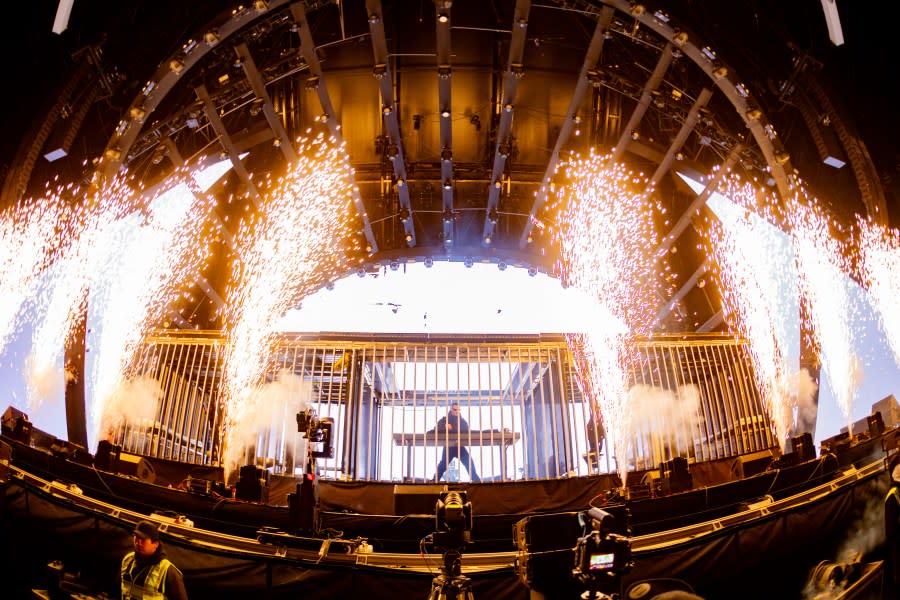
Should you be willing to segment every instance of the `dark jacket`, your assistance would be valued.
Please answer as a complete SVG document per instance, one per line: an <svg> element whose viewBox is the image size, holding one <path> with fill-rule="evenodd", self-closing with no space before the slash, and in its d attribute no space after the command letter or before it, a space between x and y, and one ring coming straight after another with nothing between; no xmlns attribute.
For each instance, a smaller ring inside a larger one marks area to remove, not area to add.
<svg viewBox="0 0 900 600"><path fill-rule="evenodd" d="M448 414L437 421L435 429L438 432L444 432L448 431L447 425L449 420L451 427L449 430L454 433L461 433L470 431L467 421L461 416L453 416L452 414Z"/></svg>

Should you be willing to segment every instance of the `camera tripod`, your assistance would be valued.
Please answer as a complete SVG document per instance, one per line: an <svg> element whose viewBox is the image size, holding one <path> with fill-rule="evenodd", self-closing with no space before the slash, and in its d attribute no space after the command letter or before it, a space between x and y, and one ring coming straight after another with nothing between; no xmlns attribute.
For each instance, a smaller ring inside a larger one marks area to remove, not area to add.
<svg viewBox="0 0 900 600"><path fill-rule="evenodd" d="M441 573L434 578L428 600L474 600L474 596L471 590L471 582L468 577L461 575L461 553L457 550L451 549L443 552L443 564L441 568Z"/></svg>

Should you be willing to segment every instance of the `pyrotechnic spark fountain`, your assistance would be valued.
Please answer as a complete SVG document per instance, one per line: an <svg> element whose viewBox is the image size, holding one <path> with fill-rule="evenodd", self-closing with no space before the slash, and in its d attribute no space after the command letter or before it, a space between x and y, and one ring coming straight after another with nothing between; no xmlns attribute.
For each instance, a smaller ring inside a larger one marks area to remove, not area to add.
<svg viewBox="0 0 900 600"><path fill-rule="evenodd" d="M100 275L92 284L88 304L94 327L98 332L91 379L94 383L92 409L95 425L100 426L105 416L105 404L135 377L138 366L134 361L139 346L151 328L157 326L164 320L180 284L202 267L206 260L205 244L197 244L211 207L211 198L194 194L184 183L177 183L145 204L145 208L95 230L96 236L92 244L98 260L92 260L92 271ZM120 196L114 204L134 202L133 197Z"/></svg>
<svg viewBox="0 0 900 600"><path fill-rule="evenodd" d="M40 274L52 262L54 254L60 246L60 238L67 238L66 207L65 202L60 194L56 193L37 200L24 201L0 215L0 354L4 350L12 334L16 329L22 306L36 291Z"/></svg>
<svg viewBox="0 0 900 600"><path fill-rule="evenodd" d="M261 205L259 214L243 224L236 238L237 254L228 296L229 307L225 319L228 342L225 352L224 383L228 424L225 457L226 475L237 466L242 452L255 438L255 431L245 431L256 422L252 417L259 398L257 392L269 367L269 359L277 324L286 312L303 297L347 268L344 246L349 238L352 172L344 151L321 135L311 140L300 140L297 161L285 176L275 183Z"/></svg>
<svg viewBox="0 0 900 600"><path fill-rule="evenodd" d="M900 366L900 231L895 229L891 230L860 218L858 222L857 246L860 254L859 258L861 278L864 286L867 290L871 303L880 317L882 327L893 353L896 363Z"/></svg>
<svg viewBox="0 0 900 600"><path fill-rule="evenodd" d="M814 200L800 195L792 199L789 213L791 222L792 241L797 267L801 297L811 324L808 328L819 351L820 361L833 389L838 404L852 431L851 411L861 373L860 362L852 350L853 334L850 329L852 307L846 281L849 270L842 243L831 234L831 227L837 227L827 219Z"/></svg>
<svg viewBox="0 0 900 600"><path fill-rule="evenodd" d="M628 335L646 333L656 307L651 304L657 282L652 249L656 247L657 236L653 226L653 207L643 190L647 181L626 171L622 166L592 152L587 158L573 157L566 166L566 182L559 192L557 200L561 207L556 234L561 249L560 270L563 281L585 292L599 303L596 315L588 315L584 333L571 337L569 342L578 361L582 388L599 409L616 456L625 457L632 424L628 403L628 380L635 357L625 342ZM619 460L620 477L625 481L628 460Z"/></svg>
<svg viewBox="0 0 900 600"><path fill-rule="evenodd" d="M720 210L721 221L710 221L708 235L711 256L716 263L724 308L733 329L740 332L748 342L758 386L775 424L778 439L784 449L792 421L793 410L797 397L791 391L792 372L787 342L791 336L800 336L799 327L788 327L799 320L799 308L794 301L797 295L796 278L790 244L785 235L767 221L775 204L772 198L763 198L763 207L759 206L759 189L733 178L727 180L724 192L739 208L726 214ZM761 209L761 215L753 211Z"/></svg>

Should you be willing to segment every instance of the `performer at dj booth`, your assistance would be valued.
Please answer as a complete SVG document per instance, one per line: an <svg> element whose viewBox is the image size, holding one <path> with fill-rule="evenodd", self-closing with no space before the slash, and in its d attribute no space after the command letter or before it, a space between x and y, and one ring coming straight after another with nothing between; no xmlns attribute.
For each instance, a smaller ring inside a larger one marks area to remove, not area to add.
<svg viewBox="0 0 900 600"><path fill-rule="evenodd" d="M440 481L445 474L450 461L454 458L458 458L461 464L465 466L470 476L472 482L480 482L480 478L467 448L462 445L463 437L456 438L456 434L463 434L469 432L469 426L466 420L461 416L459 403L453 402L450 407L448 414L437 421L435 428L436 433L448 433L449 443L444 445L442 456L436 470L435 481Z"/></svg>

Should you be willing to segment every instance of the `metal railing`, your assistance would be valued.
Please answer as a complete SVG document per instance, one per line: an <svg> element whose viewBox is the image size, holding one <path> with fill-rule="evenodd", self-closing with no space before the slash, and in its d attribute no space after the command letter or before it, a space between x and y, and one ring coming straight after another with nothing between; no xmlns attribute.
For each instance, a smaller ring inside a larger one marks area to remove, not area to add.
<svg viewBox="0 0 900 600"><path fill-rule="evenodd" d="M315 463L320 476L348 480L432 482L445 454L443 479L467 481L477 476L482 481L532 480L615 472L619 460L627 460L628 470L655 469L662 462L681 456L697 462L731 457L777 447L770 419L760 400L746 346L732 337L708 335L659 337L633 341L641 361L631 376L634 431L628 432L628 457L612 457L602 429L579 385L569 348L564 336L499 336L474 340L456 336L435 338L402 336L283 336L273 354L272 366L261 386L291 378L302 385L290 387L294 396L281 394L277 406L266 409L267 421L259 426L255 448L248 449L247 458L279 475L302 473L307 441L297 430L296 406L310 404L320 418L333 418L333 458L321 458ZM221 358L225 340L210 332L164 333L147 338L141 358L144 376L157 380L161 391L155 420L125 423L115 435L124 450L147 456L207 465L220 465L226 432ZM457 403L469 430L441 433L437 422Z"/></svg>

